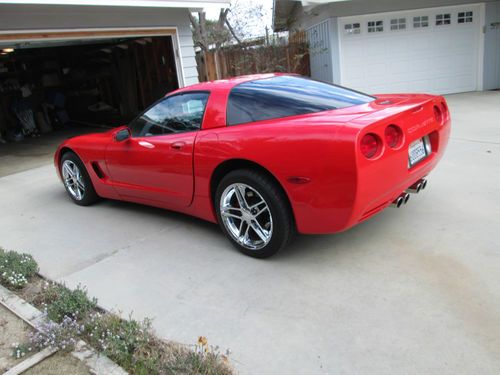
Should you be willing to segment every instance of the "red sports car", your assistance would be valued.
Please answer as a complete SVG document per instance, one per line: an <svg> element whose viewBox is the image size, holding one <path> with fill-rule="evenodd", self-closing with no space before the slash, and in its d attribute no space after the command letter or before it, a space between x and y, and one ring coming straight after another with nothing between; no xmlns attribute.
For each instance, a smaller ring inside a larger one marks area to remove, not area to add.
<svg viewBox="0 0 500 375"><path fill-rule="evenodd" d="M332 233L343 231L369 218L392 204L398 207L407 202L410 192L416 193L426 186L425 177L435 166L443 155L450 134L450 116L444 97L419 94L368 95L341 87L293 75L265 74L197 84L177 90L154 104L129 124L103 133L74 137L60 145L55 155L55 164L70 198L79 205L89 205L100 197L130 201L182 212L219 224L222 230L233 244L245 254L261 258L271 256L284 247L296 232L305 234Z"/></svg>

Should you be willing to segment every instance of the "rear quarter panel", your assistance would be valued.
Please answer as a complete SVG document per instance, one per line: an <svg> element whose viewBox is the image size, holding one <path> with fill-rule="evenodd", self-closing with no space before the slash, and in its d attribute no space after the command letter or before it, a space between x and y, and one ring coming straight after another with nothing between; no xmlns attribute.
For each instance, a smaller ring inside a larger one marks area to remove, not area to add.
<svg viewBox="0 0 500 375"><path fill-rule="evenodd" d="M343 123L334 123L334 116L312 115L245 124L209 130L201 133L198 137L195 149L195 202L210 202L210 179L216 167L226 160L239 159L251 161L258 164L269 171L279 182L287 194L293 210L298 231L305 233L318 233L329 231L336 226L340 227L349 215L354 200L356 179L356 164L353 139L358 131L344 128ZM289 182L289 177L305 177L311 180L307 184L298 184Z"/></svg>

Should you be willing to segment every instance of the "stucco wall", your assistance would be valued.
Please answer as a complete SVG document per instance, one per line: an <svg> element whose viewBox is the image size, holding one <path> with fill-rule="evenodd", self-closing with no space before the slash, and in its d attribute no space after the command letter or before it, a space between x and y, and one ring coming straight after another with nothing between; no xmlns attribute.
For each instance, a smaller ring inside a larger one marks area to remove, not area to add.
<svg viewBox="0 0 500 375"><path fill-rule="evenodd" d="M487 3L486 6L485 29L485 39L483 79L483 89L487 90L500 88L500 28L495 29L491 27L491 23L500 22L500 1L493 3Z"/></svg>
<svg viewBox="0 0 500 375"><path fill-rule="evenodd" d="M59 29L140 27L178 27L179 46L181 54L185 85L189 85L198 82L194 48L187 9L157 8L97 7L85 6L64 6L52 5L48 6L32 5L11 5L1 4L0 9L0 31L13 30L36 30Z"/></svg>

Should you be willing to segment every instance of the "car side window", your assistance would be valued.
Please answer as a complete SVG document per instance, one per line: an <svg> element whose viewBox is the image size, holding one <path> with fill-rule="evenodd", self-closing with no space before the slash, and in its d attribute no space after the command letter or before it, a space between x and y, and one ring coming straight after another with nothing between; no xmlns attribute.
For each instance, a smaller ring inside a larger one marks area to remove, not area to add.
<svg viewBox="0 0 500 375"><path fill-rule="evenodd" d="M273 77L244 82L234 87L230 93L227 108L227 122L229 126L265 120L275 119L348 107L373 101L374 97L338 86L297 76L277 76Z"/></svg>
<svg viewBox="0 0 500 375"><path fill-rule="evenodd" d="M194 92L171 96L162 100L151 107L131 122L129 126L133 137L143 137L163 135L174 133L179 133L200 130L205 109L208 99L209 93L205 92Z"/></svg>

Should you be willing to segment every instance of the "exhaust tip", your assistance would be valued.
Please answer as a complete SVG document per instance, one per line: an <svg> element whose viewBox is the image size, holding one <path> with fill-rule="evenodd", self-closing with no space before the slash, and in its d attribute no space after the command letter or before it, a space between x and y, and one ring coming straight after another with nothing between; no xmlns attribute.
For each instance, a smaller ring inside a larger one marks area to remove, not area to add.
<svg viewBox="0 0 500 375"><path fill-rule="evenodd" d="M422 179L411 185L407 190L406 188L406 192L414 194L416 194L423 190L424 190L427 185L427 180L423 179Z"/></svg>
<svg viewBox="0 0 500 375"><path fill-rule="evenodd" d="M392 207L401 208L402 206L402 205L406 204L409 198L409 194L407 193L403 193L399 195L391 204Z"/></svg>
<svg viewBox="0 0 500 375"><path fill-rule="evenodd" d="M404 200L401 195L399 197L394 200L391 204L391 206L396 208L400 208L404 202Z"/></svg>
<svg viewBox="0 0 500 375"><path fill-rule="evenodd" d="M398 197L397 202L397 208L400 208L404 202L404 199L402 197Z"/></svg>
<svg viewBox="0 0 500 375"><path fill-rule="evenodd" d="M409 193L405 193L404 197L402 199L405 205L407 204L410 198L410 194Z"/></svg>

